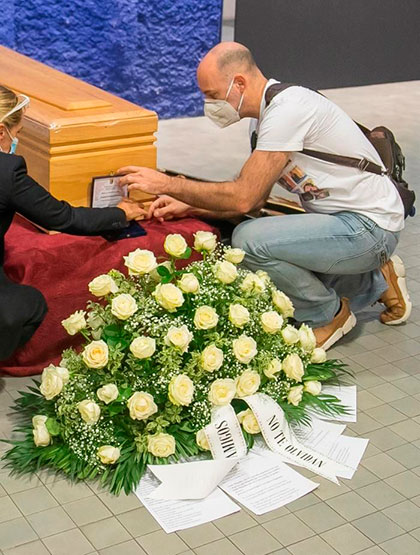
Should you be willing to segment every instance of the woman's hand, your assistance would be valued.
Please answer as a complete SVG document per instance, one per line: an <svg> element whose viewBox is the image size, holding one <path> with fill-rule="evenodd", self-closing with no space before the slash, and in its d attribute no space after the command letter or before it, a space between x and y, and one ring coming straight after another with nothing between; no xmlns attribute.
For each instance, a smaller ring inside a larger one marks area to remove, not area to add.
<svg viewBox="0 0 420 555"><path fill-rule="evenodd" d="M144 205L138 202L129 199L129 198L125 198L116 206L121 209L125 212L127 221L136 220L141 220L147 217L147 212L144 208Z"/></svg>
<svg viewBox="0 0 420 555"><path fill-rule="evenodd" d="M189 210L191 209L190 205L177 200L167 195L164 195L159 197L150 205L147 218L155 218L162 222L166 220L170 220L176 218L182 218L188 216Z"/></svg>

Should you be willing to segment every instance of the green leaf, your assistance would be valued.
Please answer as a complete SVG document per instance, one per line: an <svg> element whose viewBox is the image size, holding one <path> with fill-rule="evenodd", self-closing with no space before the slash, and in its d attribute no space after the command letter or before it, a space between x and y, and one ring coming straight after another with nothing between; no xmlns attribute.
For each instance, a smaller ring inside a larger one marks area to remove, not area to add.
<svg viewBox="0 0 420 555"><path fill-rule="evenodd" d="M123 350L127 348L130 344L128 340L127 340L123 337L107 337L106 339L106 343L111 347L115 348L119 348Z"/></svg>
<svg viewBox="0 0 420 555"><path fill-rule="evenodd" d="M120 404L115 404L110 404L108 407L108 411L111 416L122 413L125 409L125 406Z"/></svg>
<svg viewBox="0 0 420 555"><path fill-rule="evenodd" d="M171 277L172 275L168 268L165 266L157 266L156 270L159 275L163 278Z"/></svg>
<svg viewBox="0 0 420 555"><path fill-rule="evenodd" d="M53 418L49 417L46 421L45 424L48 431L52 436L58 436L60 433L60 426L58 422Z"/></svg>
<svg viewBox="0 0 420 555"><path fill-rule="evenodd" d="M121 327L116 324L110 324L103 329L103 335L107 338L115 337L119 337L121 334Z"/></svg>
<svg viewBox="0 0 420 555"><path fill-rule="evenodd" d="M189 247L187 247L187 248L183 255L176 258L182 259L186 259L190 258L192 253L192 249Z"/></svg>

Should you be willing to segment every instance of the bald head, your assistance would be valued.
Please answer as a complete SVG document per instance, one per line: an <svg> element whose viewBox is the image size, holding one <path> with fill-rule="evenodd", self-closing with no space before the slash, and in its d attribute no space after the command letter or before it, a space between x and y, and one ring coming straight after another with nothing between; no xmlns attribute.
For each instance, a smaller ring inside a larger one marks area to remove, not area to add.
<svg viewBox="0 0 420 555"><path fill-rule="evenodd" d="M228 74L232 72L253 73L257 68L256 63L250 50L240 43L232 42L225 42L217 45L209 51L209 55L215 56L218 69L223 73Z"/></svg>
<svg viewBox="0 0 420 555"><path fill-rule="evenodd" d="M233 73L240 73L251 74L257 71L257 66L250 50L242 44L234 42L222 42L213 47L203 58L198 68L198 76L200 79L200 74L210 72L219 72L218 76L228 80Z"/></svg>
<svg viewBox="0 0 420 555"><path fill-rule="evenodd" d="M207 99L225 99L229 90L229 101L236 109L246 89L246 93L241 114L250 115L256 111L260 96L266 80L257 66L250 50L242 44L234 42L221 42L212 48L201 61L197 70L197 76L199 87Z"/></svg>

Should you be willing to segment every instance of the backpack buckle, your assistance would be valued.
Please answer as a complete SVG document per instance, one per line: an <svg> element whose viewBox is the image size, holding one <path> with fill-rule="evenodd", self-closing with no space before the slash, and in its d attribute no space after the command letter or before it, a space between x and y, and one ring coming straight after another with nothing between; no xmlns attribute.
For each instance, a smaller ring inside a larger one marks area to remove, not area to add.
<svg viewBox="0 0 420 555"><path fill-rule="evenodd" d="M370 162L365 158L364 158L360 160L358 164L358 169L359 167L360 171L365 171L368 166Z"/></svg>

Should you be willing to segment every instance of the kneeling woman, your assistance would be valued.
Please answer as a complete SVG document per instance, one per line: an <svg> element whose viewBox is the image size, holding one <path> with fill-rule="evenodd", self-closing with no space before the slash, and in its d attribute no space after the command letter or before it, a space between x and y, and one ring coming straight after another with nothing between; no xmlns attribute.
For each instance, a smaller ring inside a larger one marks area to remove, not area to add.
<svg viewBox="0 0 420 555"><path fill-rule="evenodd" d="M12 221L14 214L18 212L33 222L49 229L76 235L99 235L107 231L120 229L128 226L128 221L140 218L146 214L142 206L127 199L114 208L74 208L66 202L57 200L27 174L26 165L23 158L14 154L18 140L17 136L22 126L23 111L29 102L29 98L23 95L18 95L6 88L0 85L0 362L12 355L15 350L29 340L44 318L47 311L47 305L41 292L32 287L14 283L7 278L3 270L4 258L4 237Z"/></svg>

